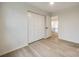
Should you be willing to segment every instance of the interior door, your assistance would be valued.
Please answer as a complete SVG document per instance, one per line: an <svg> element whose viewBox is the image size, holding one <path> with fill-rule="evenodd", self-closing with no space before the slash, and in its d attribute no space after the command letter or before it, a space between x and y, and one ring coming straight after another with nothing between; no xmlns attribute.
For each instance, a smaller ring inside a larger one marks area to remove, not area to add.
<svg viewBox="0 0 79 59"><path fill-rule="evenodd" d="M28 11L29 17L29 43L36 41L45 37L45 17L41 15L35 13L29 12Z"/></svg>
<svg viewBox="0 0 79 59"><path fill-rule="evenodd" d="M50 16L46 16L45 27L45 29L46 33L45 31L46 35L45 34L46 38L50 37L51 35L51 21Z"/></svg>

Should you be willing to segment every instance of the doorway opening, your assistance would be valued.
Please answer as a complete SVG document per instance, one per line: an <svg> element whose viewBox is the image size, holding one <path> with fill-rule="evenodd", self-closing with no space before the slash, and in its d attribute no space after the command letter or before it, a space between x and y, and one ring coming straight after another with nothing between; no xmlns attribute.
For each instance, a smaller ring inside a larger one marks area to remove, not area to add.
<svg viewBox="0 0 79 59"><path fill-rule="evenodd" d="M51 27L52 35L56 37L57 36L58 38L58 16L52 16L51 19Z"/></svg>

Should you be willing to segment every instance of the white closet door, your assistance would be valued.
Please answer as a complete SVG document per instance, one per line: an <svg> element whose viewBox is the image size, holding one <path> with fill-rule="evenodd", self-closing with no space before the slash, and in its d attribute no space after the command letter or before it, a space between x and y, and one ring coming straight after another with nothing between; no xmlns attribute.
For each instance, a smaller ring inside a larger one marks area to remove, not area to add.
<svg viewBox="0 0 79 59"><path fill-rule="evenodd" d="M34 13L28 12L29 16L29 43L33 42L40 39L45 37L45 20L44 16L40 15Z"/></svg>
<svg viewBox="0 0 79 59"><path fill-rule="evenodd" d="M51 18L48 16L46 16L46 22L45 26L47 27L46 30L46 38L50 37L52 33L51 32Z"/></svg>

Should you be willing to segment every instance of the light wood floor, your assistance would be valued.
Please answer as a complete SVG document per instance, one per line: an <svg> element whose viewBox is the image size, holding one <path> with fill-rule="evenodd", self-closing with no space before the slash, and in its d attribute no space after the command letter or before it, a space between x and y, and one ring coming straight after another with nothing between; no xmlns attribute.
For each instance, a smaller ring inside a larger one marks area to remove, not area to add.
<svg viewBox="0 0 79 59"><path fill-rule="evenodd" d="M40 40L32 43L25 47L12 52L2 56L3 57L79 57L79 45L73 44L73 43L58 39L57 35L55 34L53 34L51 38L45 39Z"/></svg>

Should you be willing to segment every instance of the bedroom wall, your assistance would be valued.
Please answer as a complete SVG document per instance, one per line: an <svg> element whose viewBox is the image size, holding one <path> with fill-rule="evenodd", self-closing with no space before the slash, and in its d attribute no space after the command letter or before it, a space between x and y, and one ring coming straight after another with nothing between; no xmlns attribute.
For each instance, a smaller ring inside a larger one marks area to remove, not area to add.
<svg viewBox="0 0 79 59"><path fill-rule="evenodd" d="M36 8L28 5L25 3L13 3L9 2L11 3L7 2L9 3L0 3L0 16L1 14L0 18L1 16L0 21L0 29L1 27L0 32L0 55L2 55L11 51L15 50L19 48L21 48L28 45L28 15L27 11L30 10L32 10L34 12L39 13L43 15L47 15L46 16L49 14Z"/></svg>
<svg viewBox="0 0 79 59"><path fill-rule="evenodd" d="M56 15L58 16L59 26L59 31L58 29L59 33L59 37L64 40L71 41L72 42L79 43L79 6L72 6L74 7L67 8L61 11L53 13L53 16Z"/></svg>

